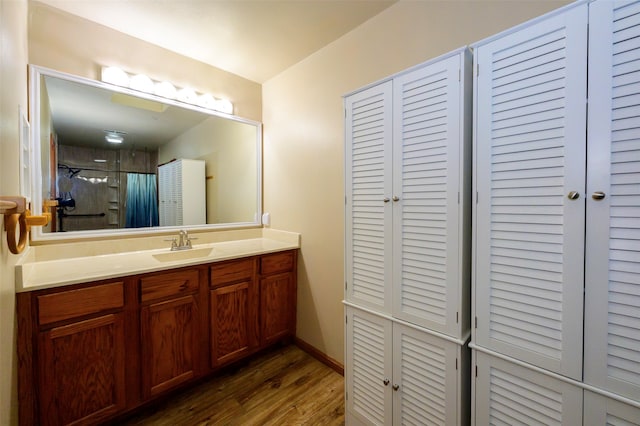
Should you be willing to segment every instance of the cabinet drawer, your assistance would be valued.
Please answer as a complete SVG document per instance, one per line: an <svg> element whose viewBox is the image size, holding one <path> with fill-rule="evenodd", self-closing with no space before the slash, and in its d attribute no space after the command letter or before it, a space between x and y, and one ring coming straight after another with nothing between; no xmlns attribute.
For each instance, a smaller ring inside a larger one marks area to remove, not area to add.
<svg viewBox="0 0 640 426"><path fill-rule="evenodd" d="M111 309L124 307L124 299L123 282L115 282L113 283L43 295L37 296L38 314L39 325L42 325L96 313Z"/></svg>
<svg viewBox="0 0 640 426"><path fill-rule="evenodd" d="M267 255L263 256L260 260L260 274L271 274L283 272L287 272L293 270L294 264L294 252L288 251L289 252L284 252Z"/></svg>
<svg viewBox="0 0 640 426"><path fill-rule="evenodd" d="M164 274L145 277L140 280L141 301L146 302L152 300L156 300L175 295L186 294L197 291L199 286L199 270L189 270L187 271L169 272Z"/></svg>
<svg viewBox="0 0 640 426"><path fill-rule="evenodd" d="M254 259L252 258L212 265L211 267L211 284L214 286L221 284L246 280L251 280L254 272Z"/></svg>

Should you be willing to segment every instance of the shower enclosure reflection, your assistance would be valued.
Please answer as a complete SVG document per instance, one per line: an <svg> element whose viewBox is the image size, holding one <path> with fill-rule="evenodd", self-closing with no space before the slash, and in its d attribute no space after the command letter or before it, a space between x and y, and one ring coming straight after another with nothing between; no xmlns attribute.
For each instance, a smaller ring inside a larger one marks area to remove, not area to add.
<svg viewBox="0 0 640 426"><path fill-rule="evenodd" d="M111 150L58 144L57 155L57 194L58 206L54 231L61 232L158 226L157 193L156 181L157 151L152 152L136 150ZM151 181L153 185L131 185L136 177ZM149 202L145 204L135 202L136 198L154 200L156 208Z"/></svg>

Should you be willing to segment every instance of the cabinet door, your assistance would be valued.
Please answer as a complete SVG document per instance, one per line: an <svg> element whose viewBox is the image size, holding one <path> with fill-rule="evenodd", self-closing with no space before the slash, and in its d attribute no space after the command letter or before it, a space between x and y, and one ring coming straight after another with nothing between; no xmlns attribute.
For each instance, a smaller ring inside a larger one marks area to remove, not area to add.
<svg viewBox="0 0 640 426"><path fill-rule="evenodd" d="M293 336L295 333L295 282L292 273L283 273L264 277L260 281L260 307L261 345L267 345L287 336Z"/></svg>
<svg viewBox="0 0 640 426"><path fill-rule="evenodd" d="M475 287L474 298L477 327L474 338L477 344L578 380L582 380L582 332L584 271L586 82L587 4L578 4L478 47L475 52L476 67L479 73L476 78L475 131L475 185L477 201L474 217L475 239ZM567 197L573 190L578 194L577 200Z"/></svg>
<svg viewBox="0 0 640 426"><path fill-rule="evenodd" d="M193 294L187 296L150 304L142 307L141 312L142 384L143 397L148 398L163 392L197 376L197 367L199 363L198 339L200 339L198 302Z"/></svg>
<svg viewBox="0 0 640 426"><path fill-rule="evenodd" d="M473 405L475 425L504 425L575 426L582 425L582 389L560 380L481 352L474 351L476 370L474 401Z"/></svg>
<svg viewBox="0 0 640 426"><path fill-rule="evenodd" d="M589 67L589 109L587 203L585 321L585 382L634 399L640 399L640 139L640 31L640 2L598 1L590 4ZM600 190L605 197L598 201L591 196Z"/></svg>
<svg viewBox="0 0 640 426"><path fill-rule="evenodd" d="M395 198L393 204L393 269L394 273L393 316L455 337L460 335L459 316L461 287L463 279L463 249L468 249L468 245L462 245L462 238L469 238L469 228L463 229L463 207L468 208L462 186L466 176L467 192L470 182L470 171L465 172L462 154L470 153L468 132L464 132L463 89L462 76L464 55L457 54L394 78L393 194Z"/></svg>
<svg viewBox="0 0 640 426"><path fill-rule="evenodd" d="M392 424L392 326L391 321L351 307L346 307L346 357L345 361L346 407L346 418L352 417L358 422L365 424L388 425Z"/></svg>
<svg viewBox="0 0 640 426"><path fill-rule="evenodd" d="M391 290L392 244L391 238L392 222L392 97L392 83L389 81L354 94L345 99L346 116L345 121L345 186L346 205L345 209L346 263L346 299L380 311L391 313Z"/></svg>
<svg viewBox="0 0 640 426"><path fill-rule="evenodd" d="M588 420L588 424L595 425L630 426L640 426L640 408L631 406L625 404L595 393L584 390L584 418Z"/></svg>
<svg viewBox="0 0 640 426"><path fill-rule="evenodd" d="M250 281L223 286L210 290L211 343L211 363L213 367L238 359L248 354L258 344L256 332L256 325L253 319L257 318L257 301Z"/></svg>
<svg viewBox="0 0 640 426"><path fill-rule="evenodd" d="M123 326L123 313L116 313L55 328L41 333L39 338L41 422L42 425L64 425L79 422L88 424L98 422L114 415L125 407L125 346Z"/></svg>
<svg viewBox="0 0 640 426"><path fill-rule="evenodd" d="M394 425L451 425L460 424L458 417L458 404L460 397L457 381L458 345L435 336L398 324L393 324L393 380L394 400L393 409Z"/></svg>

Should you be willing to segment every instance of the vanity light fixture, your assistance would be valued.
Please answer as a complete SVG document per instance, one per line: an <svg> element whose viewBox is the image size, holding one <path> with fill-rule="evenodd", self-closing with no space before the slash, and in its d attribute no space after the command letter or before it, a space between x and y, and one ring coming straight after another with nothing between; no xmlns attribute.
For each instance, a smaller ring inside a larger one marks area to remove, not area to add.
<svg viewBox="0 0 640 426"><path fill-rule="evenodd" d="M143 74L134 75L128 73L117 67L102 67L101 78L103 82L129 88L146 93L153 94L157 96L178 101L229 114L233 114L233 105L229 100L216 98L209 94L199 94L194 90L190 88L178 88L169 82L163 81L161 82L155 81Z"/></svg>

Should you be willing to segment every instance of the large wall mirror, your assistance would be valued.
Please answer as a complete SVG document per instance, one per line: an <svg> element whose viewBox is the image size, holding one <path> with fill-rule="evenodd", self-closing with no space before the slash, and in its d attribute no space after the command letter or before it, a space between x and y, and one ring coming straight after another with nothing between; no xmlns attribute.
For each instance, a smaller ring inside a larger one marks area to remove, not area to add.
<svg viewBox="0 0 640 426"><path fill-rule="evenodd" d="M44 199L56 199L58 203L50 226L33 229L32 238L37 241L165 231L175 228L203 229L259 226L261 217L261 127L260 123L135 91L30 65L30 112L32 133L33 175L32 203L34 211L41 211Z"/></svg>

